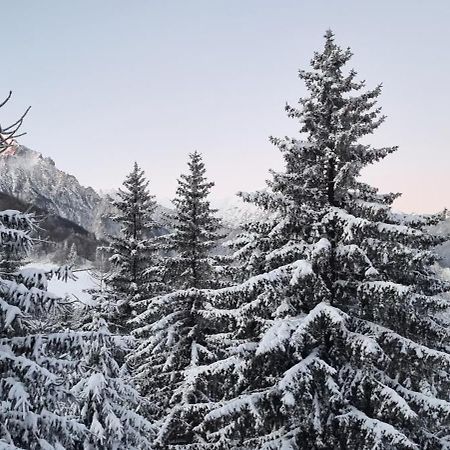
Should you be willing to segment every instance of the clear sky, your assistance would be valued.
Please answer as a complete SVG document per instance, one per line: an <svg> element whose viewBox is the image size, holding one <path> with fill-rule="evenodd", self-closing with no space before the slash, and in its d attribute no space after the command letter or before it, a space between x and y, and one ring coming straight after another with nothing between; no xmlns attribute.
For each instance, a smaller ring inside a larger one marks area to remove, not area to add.
<svg viewBox="0 0 450 450"><path fill-rule="evenodd" d="M280 154L268 141L268 135L291 135L297 131L298 125L284 114L284 102L295 103L305 91L296 71L307 66L313 51L322 47L324 30L332 27L338 43L351 46L355 54L351 64L371 87L382 81L385 87L379 102L389 119L369 141L375 145L400 145L398 153L365 171L363 177L385 191L404 192L396 207L408 211L432 212L450 205L450 88L450 1L444 0L313 1L297 0L216 0L164 1L142 0L12 1L2 0L1 8L2 69L0 73L1 92L14 91L14 100L1 118L4 124L29 105L33 106L24 128L28 133L21 142L53 158L58 167L75 175L82 184L108 189L119 186L135 159L141 164L151 180L151 189L158 197L173 197L178 174L185 169L186 154L196 149L204 154L210 178L217 182L214 194L217 198L230 196L239 190L252 190L263 186L269 168L281 168Z"/></svg>

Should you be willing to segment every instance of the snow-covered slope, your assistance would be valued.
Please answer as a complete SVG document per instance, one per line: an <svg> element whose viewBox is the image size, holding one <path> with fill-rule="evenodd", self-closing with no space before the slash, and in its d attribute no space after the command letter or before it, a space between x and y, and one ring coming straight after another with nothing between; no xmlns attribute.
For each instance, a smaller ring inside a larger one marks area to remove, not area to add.
<svg viewBox="0 0 450 450"><path fill-rule="evenodd" d="M442 257L441 265L450 268L450 240L449 240L437 248L438 254ZM450 236L450 216L447 219L435 227L435 231L439 234L445 236Z"/></svg>
<svg viewBox="0 0 450 450"><path fill-rule="evenodd" d="M56 278L52 278L48 283L48 291L63 298L67 297L71 300L76 300L85 304L90 304L91 300L91 296L88 292L88 290L98 288L98 284L91 274L89 270L77 270L74 274L76 279L69 279L66 281L59 280ZM34 268L39 270L41 269L48 271L58 268L54 264L38 262L26 264L25 268Z"/></svg>
<svg viewBox="0 0 450 450"><path fill-rule="evenodd" d="M217 216L221 218L224 226L228 228L235 229L240 227L245 223L254 220L258 220L264 217L265 213L255 205L243 202L241 198L236 196L214 200L211 205L218 210Z"/></svg>

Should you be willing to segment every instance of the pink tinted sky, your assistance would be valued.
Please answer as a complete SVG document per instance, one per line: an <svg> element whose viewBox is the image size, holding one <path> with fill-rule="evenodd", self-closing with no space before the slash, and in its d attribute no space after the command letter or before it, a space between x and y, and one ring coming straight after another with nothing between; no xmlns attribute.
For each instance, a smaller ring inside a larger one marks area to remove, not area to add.
<svg viewBox="0 0 450 450"><path fill-rule="evenodd" d="M0 84L5 94L10 88L15 92L14 102L1 120L10 120L28 105L32 105L23 143L53 158L59 167L75 175L84 184L106 189L117 187L136 159L151 177L152 191L160 197L173 197L177 176L184 169L187 153L196 149L205 155L210 177L217 182L214 195L219 198L231 196L238 190L251 190L262 186L269 168L281 168L280 156L268 141L268 135L294 134L298 126L286 117L283 109L286 101L293 103L305 92L296 75L298 68L305 68L313 51L321 47L324 30L332 27L340 44L351 46L355 54L352 64L371 87L383 81L384 89L380 102L389 119L369 141L375 145L399 145L400 150L381 163L364 171L364 178L384 190L405 193L395 207L408 211L433 212L450 205L450 156L447 146L449 141L450 65L448 56L450 3L445 0L426 2L415 0L364 2L358 0L328 1L271 0L219 1L202 0L165 2L145 0L126 2L107 0L67 2L44 0L37 2L18 0L2 6L3 16L10 18L2 22L2 60L8 63L0 73Z"/></svg>

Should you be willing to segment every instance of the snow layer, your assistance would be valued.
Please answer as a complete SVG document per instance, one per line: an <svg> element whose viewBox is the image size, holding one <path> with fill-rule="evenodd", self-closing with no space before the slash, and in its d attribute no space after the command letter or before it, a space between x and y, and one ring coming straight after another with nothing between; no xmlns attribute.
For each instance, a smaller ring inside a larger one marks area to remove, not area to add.
<svg viewBox="0 0 450 450"><path fill-rule="evenodd" d="M91 300L91 295L86 290L97 287L95 280L93 279L88 270L75 271L74 275L78 278L75 280L68 279L67 281L59 280L54 277L48 282L48 291L57 296L62 298L67 297L78 300L84 303L89 304ZM35 268L47 270L55 268L54 264L46 263L31 263L24 267L29 268Z"/></svg>

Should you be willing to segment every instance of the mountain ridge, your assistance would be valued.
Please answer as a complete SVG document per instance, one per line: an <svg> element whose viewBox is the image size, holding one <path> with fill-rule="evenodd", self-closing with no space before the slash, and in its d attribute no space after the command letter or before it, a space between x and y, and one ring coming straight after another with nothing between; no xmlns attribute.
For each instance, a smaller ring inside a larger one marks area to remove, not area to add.
<svg viewBox="0 0 450 450"><path fill-rule="evenodd" d="M97 218L96 211L103 198L91 187L85 187L80 184L75 176L58 169L54 161L38 152L21 145L15 144L5 154L0 155L0 191L13 196L23 201L44 209L78 224L88 230L94 232Z"/></svg>

